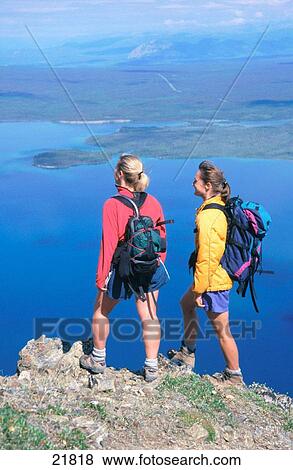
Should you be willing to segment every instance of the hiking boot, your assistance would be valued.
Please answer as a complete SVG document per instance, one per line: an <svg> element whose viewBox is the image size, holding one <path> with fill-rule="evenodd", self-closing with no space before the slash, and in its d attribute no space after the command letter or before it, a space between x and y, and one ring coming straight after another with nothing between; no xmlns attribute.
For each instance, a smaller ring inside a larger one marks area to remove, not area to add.
<svg viewBox="0 0 293 470"><path fill-rule="evenodd" d="M106 365L105 361L102 362L94 360L91 354L89 355L84 355L79 358L80 367L87 370L92 373L96 374L100 373L104 373L105 369L106 369Z"/></svg>
<svg viewBox="0 0 293 470"><path fill-rule="evenodd" d="M152 382L158 378L158 368L154 368L146 366L144 366L142 373L143 376L146 382Z"/></svg>
<svg viewBox="0 0 293 470"><path fill-rule="evenodd" d="M180 366L184 366L191 370L194 368L195 364L195 352L191 352L185 345L181 345L180 349L178 351L174 350L169 350L168 353L167 353L171 363Z"/></svg>
<svg viewBox="0 0 293 470"><path fill-rule="evenodd" d="M240 385L244 386L245 384L243 380L243 377L241 372L232 372L227 368L225 368L223 372L214 373L211 377L220 383L230 385Z"/></svg>

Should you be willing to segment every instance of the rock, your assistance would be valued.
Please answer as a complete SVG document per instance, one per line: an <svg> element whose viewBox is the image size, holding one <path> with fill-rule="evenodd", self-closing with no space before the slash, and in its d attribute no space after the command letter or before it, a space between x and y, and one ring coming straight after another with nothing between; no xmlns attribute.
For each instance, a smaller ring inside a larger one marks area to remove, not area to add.
<svg viewBox="0 0 293 470"><path fill-rule="evenodd" d="M66 356L79 359L82 354L83 356L83 346L81 341L76 341L71 347L69 351L66 355Z"/></svg>
<svg viewBox="0 0 293 470"><path fill-rule="evenodd" d="M121 410L125 409L130 408L132 407L132 403L122 403L119 408L119 410Z"/></svg>
<svg viewBox="0 0 293 470"><path fill-rule="evenodd" d="M142 389L143 393L148 396L153 395L155 393L155 389L154 387L144 386Z"/></svg>
<svg viewBox="0 0 293 470"><path fill-rule="evenodd" d="M83 343L77 342L65 350L59 338L51 339L42 336L37 340L30 340L20 353L18 373L10 377L0 377L2 407L8 405L17 411L26 413L31 424L44 430L53 446L58 444L58 433L66 428L69 433L78 430L82 432L88 449L163 449L168 448L195 449L291 449L289 412L292 400L289 396L279 394L263 385L256 384L243 393L237 394L234 387L211 387L198 375L175 366L170 368L170 361L160 355L160 368L159 379L149 384L145 382L141 376L127 369L107 368L103 374L90 374L79 366L79 357L85 352ZM9 447L11 443L3 441L3 448ZM264 406L266 402L279 406ZM256 393L263 397L264 401L257 398ZM85 346L90 349L91 341ZM95 406L89 406L90 401Z"/></svg>
<svg viewBox="0 0 293 470"><path fill-rule="evenodd" d="M24 382L31 383L31 372L29 370L25 370L23 371L19 374L18 379L19 381Z"/></svg>
<svg viewBox="0 0 293 470"><path fill-rule="evenodd" d="M254 440L252 434L248 431L246 431L242 430L241 437L241 442L239 442L239 448L249 449L258 448L254 446Z"/></svg>
<svg viewBox="0 0 293 470"><path fill-rule="evenodd" d="M233 395L229 394L224 397L229 400L234 400L235 398Z"/></svg>
<svg viewBox="0 0 293 470"><path fill-rule="evenodd" d="M13 389L18 388L21 386L21 382L19 382L19 375L15 374L16 375L6 377L5 380L6 381L2 384L4 385L6 390L9 389Z"/></svg>
<svg viewBox="0 0 293 470"><path fill-rule="evenodd" d="M79 416L74 418L73 418L72 422L74 426L81 428L90 428L94 426L96 426L96 422L92 420L88 420L90 419L86 416Z"/></svg>
<svg viewBox="0 0 293 470"><path fill-rule="evenodd" d="M17 368L19 372L26 370L31 370L38 371L50 369L55 369L58 363L63 356L62 341L58 338L50 339L52 338L47 338L43 335L38 339L29 341L25 347L21 350L19 354L20 358L17 364Z"/></svg>
<svg viewBox="0 0 293 470"><path fill-rule="evenodd" d="M89 388L91 388L95 387L98 391L105 392L110 391L114 391L116 390L115 383L115 378L110 376L110 375L106 376L106 374L99 374L95 375L95 376L91 374L89 377Z"/></svg>
<svg viewBox="0 0 293 470"><path fill-rule="evenodd" d="M67 424L69 420L70 419L66 416L58 415L54 415L49 417L55 422L57 422L61 425L67 425Z"/></svg>
<svg viewBox="0 0 293 470"><path fill-rule="evenodd" d="M208 437L208 431L199 424L193 424L190 428L186 429L185 430L186 434L187 434L197 441L198 440L204 439Z"/></svg>
<svg viewBox="0 0 293 470"><path fill-rule="evenodd" d="M67 391L70 392L74 392L76 393L80 391L80 389L83 384L79 382L73 381L71 381L68 385L67 387Z"/></svg>
<svg viewBox="0 0 293 470"><path fill-rule="evenodd" d="M292 409L293 401L291 397L287 395L283 394L280 394L276 392L267 386L263 384L253 383L253 384L249 386L249 389L253 391L259 395L268 403L272 403L278 406L284 410L290 411Z"/></svg>
<svg viewBox="0 0 293 470"><path fill-rule="evenodd" d="M58 368L62 373L66 373L70 371L74 371L78 373L74 375L78 375L80 372L79 359L81 355L83 355L82 341L78 341L72 345L69 351L63 355L58 364Z"/></svg>

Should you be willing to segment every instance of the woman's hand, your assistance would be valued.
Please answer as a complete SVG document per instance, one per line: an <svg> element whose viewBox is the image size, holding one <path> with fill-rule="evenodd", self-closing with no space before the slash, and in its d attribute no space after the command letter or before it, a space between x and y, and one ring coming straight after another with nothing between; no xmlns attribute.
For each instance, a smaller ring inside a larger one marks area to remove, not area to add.
<svg viewBox="0 0 293 470"><path fill-rule="evenodd" d="M202 295L200 294L195 294L195 303L197 307L204 308L204 305L202 299Z"/></svg>

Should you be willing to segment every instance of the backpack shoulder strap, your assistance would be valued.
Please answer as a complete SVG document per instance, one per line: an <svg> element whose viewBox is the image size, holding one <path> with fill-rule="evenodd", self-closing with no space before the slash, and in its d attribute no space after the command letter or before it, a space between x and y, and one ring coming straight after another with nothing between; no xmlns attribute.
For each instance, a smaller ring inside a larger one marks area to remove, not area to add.
<svg viewBox="0 0 293 470"><path fill-rule="evenodd" d="M223 206L219 204L215 203L212 203L207 205L201 210L213 209L217 209L221 211L225 214L226 214L226 211L225 206Z"/></svg>
<svg viewBox="0 0 293 470"><path fill-rule="evenodd" d="M130 198L126 196L119 194L116 195L111 197L114 199L116 199L122 203L126 206L131 209L133 209L134 213L138 219L139 215L139 209L136 203Z"/></svg>

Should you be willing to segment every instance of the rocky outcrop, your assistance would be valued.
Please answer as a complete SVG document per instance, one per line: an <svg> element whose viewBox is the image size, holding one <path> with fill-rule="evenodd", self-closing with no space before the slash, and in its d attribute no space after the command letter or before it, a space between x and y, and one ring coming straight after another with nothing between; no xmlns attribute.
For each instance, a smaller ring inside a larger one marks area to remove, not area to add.
<svg viewBox="0 0 293 470"><path fill-rule="evenodd" d="M254 384L248 388L218 385L208 376L201 377L172 365L166 357L160 356L160 375L158 380L150 384L146 384L140 374L124 369L116 370L109 367L103 375L92 375L79 367L79 356L90 351L91 343L75 342L70 349L57 338L50 339L43 336L36 340L32 340L19 352L18 373L8 377L0 377L0 448L5 449L43 449L233 449L289 449L292 445L292 421L291 414L292 401L289 396L278 394L264 385Z"/></svg>

